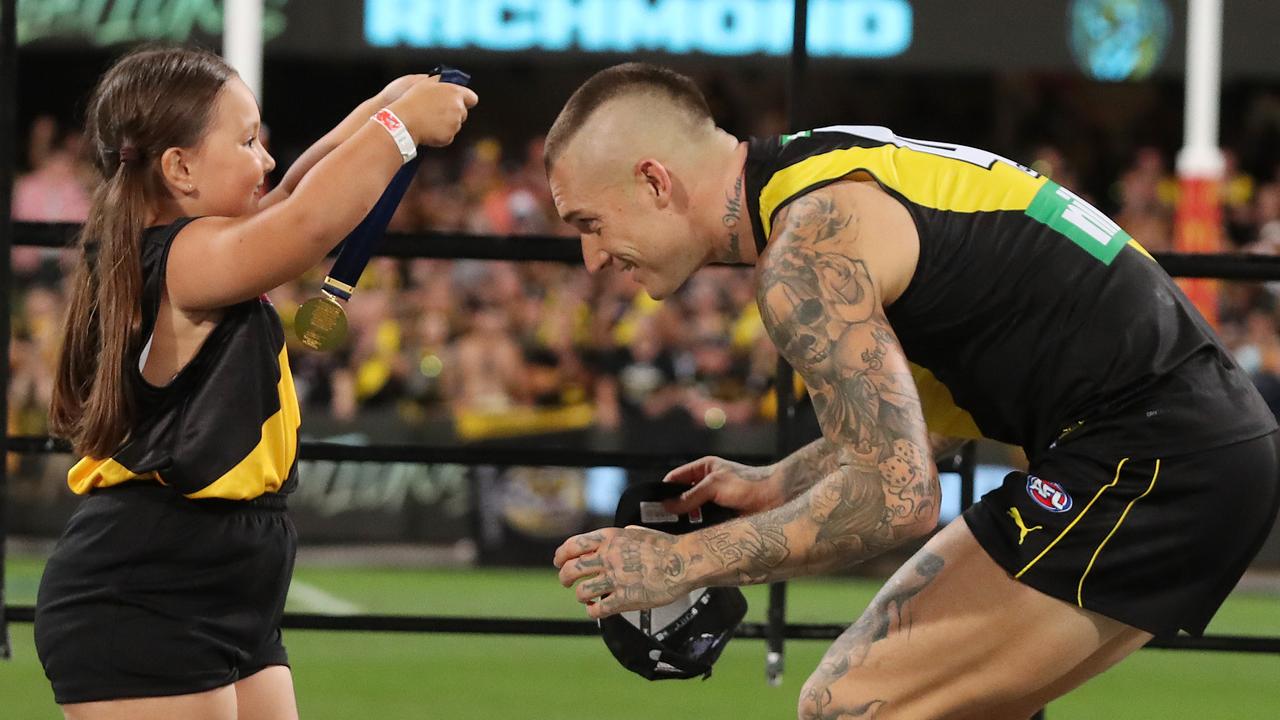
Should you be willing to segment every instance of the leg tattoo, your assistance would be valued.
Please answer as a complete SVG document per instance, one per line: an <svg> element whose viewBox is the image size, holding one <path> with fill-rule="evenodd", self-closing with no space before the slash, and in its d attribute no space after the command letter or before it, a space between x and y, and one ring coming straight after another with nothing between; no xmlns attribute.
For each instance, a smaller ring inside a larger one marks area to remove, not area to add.
<svg viewBox="0 0 1280 720"><path fill-rule="evenodd" d="M873 718L888 701L881 699L859 702L847 705L835 701L830 687L851 670L863 664L875 643L886 638L892 633L910 633L912 622L910 602L932 582L944 566L943 557L923 551L912 566L913 573L896 576L880 591L859 619L835 641L804 688L801 699L801 717L805 720L842 720L846 718Z"/></svg>

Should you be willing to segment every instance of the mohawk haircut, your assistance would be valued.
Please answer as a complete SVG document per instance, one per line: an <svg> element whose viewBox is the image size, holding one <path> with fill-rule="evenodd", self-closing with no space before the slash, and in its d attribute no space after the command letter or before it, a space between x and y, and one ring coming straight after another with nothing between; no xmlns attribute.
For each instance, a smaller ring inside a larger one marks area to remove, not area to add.
<svg viewBox="0 0 1280 720"><path fill-rule="evenodd" d="M544 164L548 172L572 139L582 128L594 112L611 100L633 94L652 94L664 96L673 101L676 107L686 112L695 121L712 120L712 115L703 94L692 79L667 68L639 62L631 62L610 67L596 73L578 88L568 100L546 136L544 147Z"/></svg>

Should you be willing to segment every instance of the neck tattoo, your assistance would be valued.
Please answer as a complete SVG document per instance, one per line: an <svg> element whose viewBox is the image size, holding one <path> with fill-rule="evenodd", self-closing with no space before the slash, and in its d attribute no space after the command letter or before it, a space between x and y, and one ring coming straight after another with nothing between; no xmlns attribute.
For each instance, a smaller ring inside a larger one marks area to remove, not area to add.
<svg viewBox="0 0 1280 720"><path fill-rule="evenodd" d="M740 239L736 227L739 222L741 214L741 204L740 199L743 183L743 177L740 173L736 180L732 191L728 194L724 213L722 217L723 224L730 229L728 240L728 251L725 260L734 263L741 262Z"/></svg>

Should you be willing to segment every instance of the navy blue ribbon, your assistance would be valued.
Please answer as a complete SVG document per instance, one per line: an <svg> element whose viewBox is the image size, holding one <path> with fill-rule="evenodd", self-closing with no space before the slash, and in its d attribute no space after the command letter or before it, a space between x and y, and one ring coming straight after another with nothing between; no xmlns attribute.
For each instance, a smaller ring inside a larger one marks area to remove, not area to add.
<svg viewBox="0 0 1280 720"><path fill-rule="evenodd" d="M402 165L372 209L354 230L343 240L341 249L324 283L324 291L344 301L348 300L355 285L373 253L377 240L383 236L399 204L407 191L420 164L421 156L421 152L414 159ZM469 85L470 75L462 71L440 65L429 74L440 76L440 81L464 86Z"/></svg>

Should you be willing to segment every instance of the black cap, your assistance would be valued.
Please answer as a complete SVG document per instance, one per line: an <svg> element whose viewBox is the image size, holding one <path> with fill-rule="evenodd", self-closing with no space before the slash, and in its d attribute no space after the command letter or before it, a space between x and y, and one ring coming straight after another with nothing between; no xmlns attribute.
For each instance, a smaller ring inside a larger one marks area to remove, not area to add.
<svg viewBox="0 0 1280 720"><path fill-rule="evenodd" d="M601 619L599 623L605 644L624 667L650 680L710 677L712 667L745 615L747 607L745 596L734 586L697 589L673 603L646 611L631 611ZM629 486L620 499L615 518L615 526L637 525L673 534L682 534L737 517L737 512L709 502L688 514L678 516L667 512L660 502L677 496L689 486L652 482Z"/></svg>

